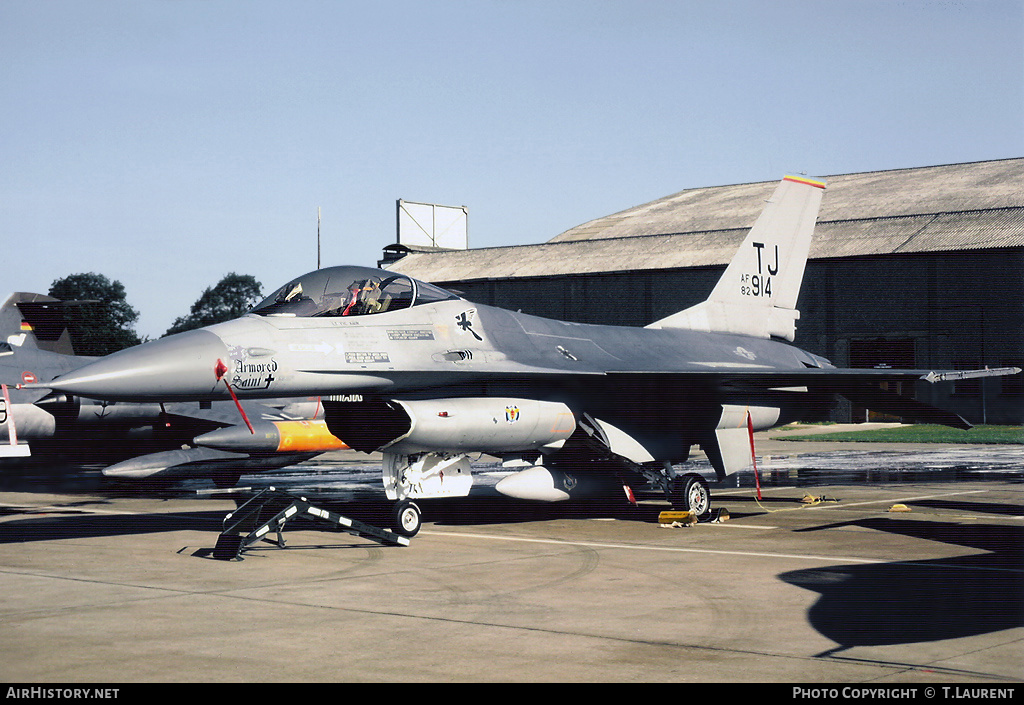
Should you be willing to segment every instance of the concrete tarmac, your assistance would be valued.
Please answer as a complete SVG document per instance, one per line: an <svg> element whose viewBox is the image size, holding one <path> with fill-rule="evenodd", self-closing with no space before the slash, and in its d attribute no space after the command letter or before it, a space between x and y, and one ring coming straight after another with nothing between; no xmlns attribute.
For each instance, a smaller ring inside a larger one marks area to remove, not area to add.
<svg viewBox="0 0 1024 705"><path fill-rule="evenodd" d="M1024 679L1024 455L1011 447L931 448L797 443L768 440L775 432L757 436L765 468L759 501L750 475L714 489L715 506L728 508L729 521L663 529L656 519L668 503L646 494L637 508L597 503L540 505L510 500L494 493L486 472L469 498L424 503L425 526L409 547L386 547L349 534L301 528L285 531L286 548L262 542L237 562L211 559L224 516L236 508L229 495L196 494L202 483L169 491L143 491L107 486L96 470L49 483L35 479L19 484L7 468L0 489L0 680L9 683L315 682L586 682L927 683L1014 684ZM378 475L362 456L343 453L323 457L275 477L282 485L356 516L383 505ZM269 476L244 476L241 484L274 482Z"/></svg>

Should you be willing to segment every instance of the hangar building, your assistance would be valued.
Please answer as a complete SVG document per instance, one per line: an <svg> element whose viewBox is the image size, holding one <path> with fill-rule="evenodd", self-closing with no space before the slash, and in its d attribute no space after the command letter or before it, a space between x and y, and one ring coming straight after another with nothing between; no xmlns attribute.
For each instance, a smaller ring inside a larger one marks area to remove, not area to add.
<svg viewBox="0 0 1024 705"><path fill-rule="evenodd" d="M830 359L836 366L969 369L985 366L1024 366L1024 158L829 176L798 304L796 345ZM579 322L643 326L705 299L778 183L774 181L690 189L576 226L543 244L450 251L408 252L395 245L385 249L385 267L458 291L473 301L542 316ZM918 385L917 399L952 410L974 423L1024 424L1024 375L945 385ZM870 412L841 404L832 412L835 421L864 420Z"/></svg>

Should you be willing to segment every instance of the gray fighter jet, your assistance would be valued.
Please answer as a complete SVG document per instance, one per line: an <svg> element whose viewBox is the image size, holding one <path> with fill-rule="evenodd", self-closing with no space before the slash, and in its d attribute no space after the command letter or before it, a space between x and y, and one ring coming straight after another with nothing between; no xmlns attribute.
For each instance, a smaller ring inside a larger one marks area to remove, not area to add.
<svg viewBox="0 0 1024 705"><path fill-rule="evenodd" d="M515 497L551 501L569 498L597 484L660 487L677 507L705 515L711 509L708 483L700 474L683 466L695 444L704 449L720 481L751 463L751 432L795 420L821 418L836 393L881 412L966 428L970 425L959 416L880 389L880 381L936 381L1018 373L1018 368L966 372L883 369L836 369L827 359L794 347L797 298L824 184L797 176L782 180L708 300L643 328L561 322L474 304L450 292L394 272L360 267L335 267L317 270L287 283L239 319L176 335L114 354L54 380L46 387L87 397L122 401L201 400L322 395L329 432L355 450L384 453L383 476L387 496L395 502L395 527L410 536L420 528L418 498L466 495L472 482L470 456L479 452L501 457L507 467L520 470L499 482L497 490ZM245 448L247 431L237 426L198 437L195 443L216 448Z"/></svg>

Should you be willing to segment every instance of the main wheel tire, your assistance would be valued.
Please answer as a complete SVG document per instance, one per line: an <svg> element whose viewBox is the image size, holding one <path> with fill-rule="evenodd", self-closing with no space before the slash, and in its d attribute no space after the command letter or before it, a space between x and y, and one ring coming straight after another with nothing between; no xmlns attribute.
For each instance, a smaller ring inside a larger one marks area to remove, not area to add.
<svg viewBox="0 0 1024 705"><path fill-rule="evenodd" d="M416 535L421 527L421 512L418 506L414 503L407 500L396 503L392 511L392 526L395 532L406 537L411 537Z"/></svg>
<svg viewBox="0 0 1024 705"><path fill-rule="evenodd" d="M695 475L687 475L676 482L676 490L673 494L675 503L679 509L692 512L698 516L703 516L709 513L711 509L711 499L710 490L707 483L702 477Z"/></svg>

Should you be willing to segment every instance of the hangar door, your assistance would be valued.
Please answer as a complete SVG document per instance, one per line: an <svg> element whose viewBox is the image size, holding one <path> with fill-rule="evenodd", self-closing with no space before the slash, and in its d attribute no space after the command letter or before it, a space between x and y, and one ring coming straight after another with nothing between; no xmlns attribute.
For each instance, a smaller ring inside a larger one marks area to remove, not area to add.
<svg viewBox="0 0 1024 705"><path fill-rule="evenodd" d="M849 349L850 355L850 368L868 368L885 367L909 369L916 369L915 343L913 338L892 339L851 340ZM899 417L882 414L862 407L853 406L852 415L854 421L893 422L900 421ZM903 382L883 382L881 387L913 398L914 392L912 382L906 390Z"/></svg>

